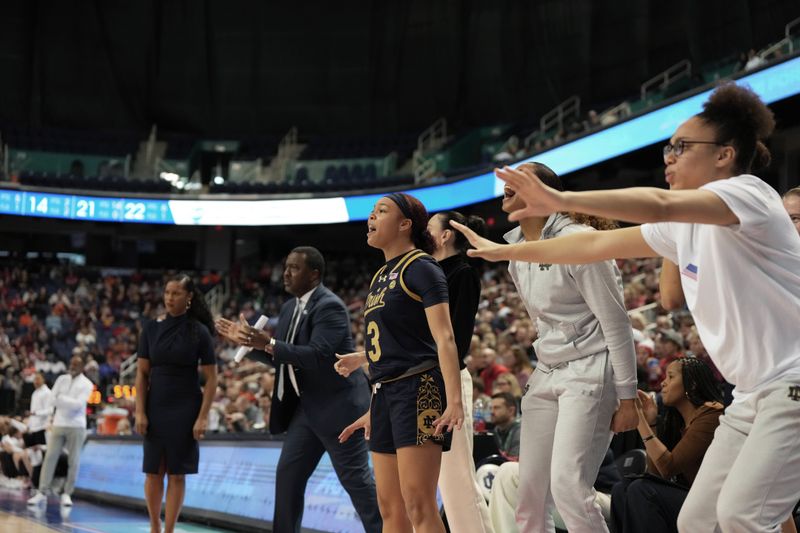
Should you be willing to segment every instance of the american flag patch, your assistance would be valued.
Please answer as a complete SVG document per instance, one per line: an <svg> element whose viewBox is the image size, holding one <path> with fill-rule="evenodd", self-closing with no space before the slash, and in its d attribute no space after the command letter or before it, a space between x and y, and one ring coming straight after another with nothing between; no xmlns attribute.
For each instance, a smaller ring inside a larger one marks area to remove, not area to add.
<svg viewBox="0 0 800 533"><path fill-rule="evenodd" d="M397 278L399 274L400 273L395 272L391 272L389 276L389 280L393 280Z"/></svg>
<svg viewBox="0 0 800 533"><path fill-rule="evenodd" d="M697 281L698 277L698 268L695 264L689 263L682 269L681 274L693 280Z"/></svg>

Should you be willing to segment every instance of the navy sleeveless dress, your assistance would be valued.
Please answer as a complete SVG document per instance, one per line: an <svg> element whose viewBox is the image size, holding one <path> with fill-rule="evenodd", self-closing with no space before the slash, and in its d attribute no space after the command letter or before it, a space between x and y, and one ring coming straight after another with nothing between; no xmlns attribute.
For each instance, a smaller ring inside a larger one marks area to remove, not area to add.
<svg viewBox="0 0 800 533"><path fill-rule="evenodd" d="M199 381L198 365L216 364L212 338L206 326L184 314L177 317L168 316L162 320L148 322L144 327L139 340L138 358L149 360L151 365L149 390L137 394L147 394L146 412L148 419L148 427L144 442L143 473L158 474L163 461L166 466L167 473L176 475L198 473L199 446L192 433L202 402L202 394Z"/></svg>

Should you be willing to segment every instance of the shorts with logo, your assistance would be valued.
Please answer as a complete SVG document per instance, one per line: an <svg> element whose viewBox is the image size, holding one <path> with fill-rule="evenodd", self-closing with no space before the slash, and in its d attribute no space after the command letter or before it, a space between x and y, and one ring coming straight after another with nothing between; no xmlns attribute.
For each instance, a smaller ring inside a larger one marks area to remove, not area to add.
<svg viewBox="0 0 800 533"><path fill-rule="evenodd" d="M440 417L446 408L446 402L444 382L439 367L409 377L380 384L372 397L371 414L371 433L369 443L371 452L395 454L398 448L421 445L429 440L443 447L443 451L448 451L450 447L451 433L447 432L434 437L435 428L433 422Z"/></svg>

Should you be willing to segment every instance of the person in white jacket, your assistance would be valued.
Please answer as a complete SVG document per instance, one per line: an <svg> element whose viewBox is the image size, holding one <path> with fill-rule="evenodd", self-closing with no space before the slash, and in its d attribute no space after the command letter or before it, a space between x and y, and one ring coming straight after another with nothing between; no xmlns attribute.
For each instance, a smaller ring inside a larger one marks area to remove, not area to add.
<svg viewBox="0 0 800 533"><path fill-rule="evenodd" d="M53 413L52 392L46 383L42 373L37 372L34 377L34 385L35 389L32 394L28 422L28 432L24 435L26 448L28 447L46 444L45 432L51 422L51 418Z"/></svg>
<svg viewBox="0 0 800 533"><path fill-rule="evenodd" d="M72 506L71 496L79 468L80 456L86 433L86 406L94 386L90 380L82 374L84 362L80 356L72 356L68 373L58 377L52 390L53 403L55 407L52 432L44 459L38 492L28 500L28 504L38 504L46 501L60 453L66 447L68 458L68 474L61 497L61 505Z"/></svg>
<svg viewBox="0 0 800 533"><path fill-rule="evenodd" d="M547 262L509 261L509 272L531 318L536 323L538 334L534 347L539 360L522 400L522 430L519 455L519 481L516 520L520 532L527 533L554 531L553 506L557 509L570 533L608 531L593 486L614 432L626 431L634 428L638 419L634 403L636 395L636 362L631 327L624 305L621 276L613 260L576 265L560 265ZM520 225L503 236L508 243L544 241L567 235L594 233L614 225L609 221L560 211L548 217L529 217L520 221ZM558 190L564 190L560 178L548 167L540 163L526 163L523 167ZM502 208L510 214L524 205L511 187L505 186Z"/></svg>

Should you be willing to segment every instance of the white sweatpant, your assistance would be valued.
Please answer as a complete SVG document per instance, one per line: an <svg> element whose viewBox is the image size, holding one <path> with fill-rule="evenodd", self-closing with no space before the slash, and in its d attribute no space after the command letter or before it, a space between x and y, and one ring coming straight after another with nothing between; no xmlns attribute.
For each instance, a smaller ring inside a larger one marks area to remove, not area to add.
<svg viewBox="0 0 800 533"><path fill-rule="evenodd" d="M500 465L494 477L489 504L489 511L492 523L496 531L504 533L519 533L515 517L518 503L519 471L519 464L515 462L507 462ZM607 524L610 520L611 496L597 491L595 500L599 507ZM555 508L552 514L555 527L566 530L563 520Z"/></svg>
<svg viewBox="0 0 800 533"><path fill-rule="evenodd" d="M472 397L472 377L465 368L461 373L462 400L465 418L461 430L453 430L450 450L442 454L439 486L450 530L459 533L493 533L487 504L477 483L475 466L473 458Z"/></svg>
<svg viewBox="0 0 800 533"><path fill-rule="evenodd" d="M681 533L712 533L779 532L781 523L785 521L800 498L800 378L790 381L778 381L730 405L720 419L720 423L678 518L678 528Z"/></svg>
<svg viewBox="0 0 800 533"><path fill-rule="evenodd" d="M613 436L610 428L611 420L618 405L610 360L607 350L551 369L541 362L529 380L530 387L522 401L522 425L520 459L520 485L516 519L520 533L552 533L554 528L551 512L554 503L570 533L594 533L608 531L593 488L600 466Z"/></svg>

